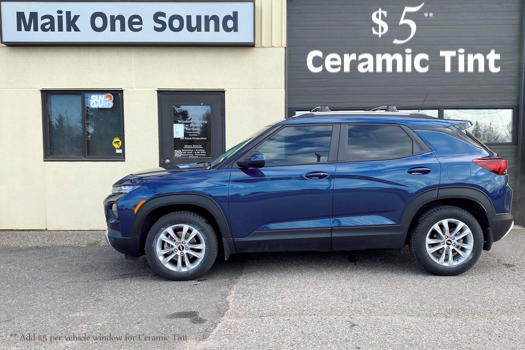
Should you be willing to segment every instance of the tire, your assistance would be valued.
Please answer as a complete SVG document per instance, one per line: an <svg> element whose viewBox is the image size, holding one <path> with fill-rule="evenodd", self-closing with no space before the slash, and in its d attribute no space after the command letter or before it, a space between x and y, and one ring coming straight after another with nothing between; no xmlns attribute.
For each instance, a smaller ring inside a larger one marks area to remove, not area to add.
<svg viewBox="0 0 525 350"><path fill-rule="evenodd" d="M206 273L213 265L217 256L218 244L214 229L204 218L192 212L186 211L177 211L162 216L151 228L147 236L145 244L145 252L148 263L155 272L166 279L180 281L194 279Z"/></svg>
<svg viewBox="0 0 525 350"><path fill-rule="evenodd" d="M420 216L411 234L409 242L410 250L418 262L428 271L437 275L449 276L458 275L467 271L476 263L481 253L484 241L482 229L475 217L465 210L454 206L443 206L431 209Z"/></svg>

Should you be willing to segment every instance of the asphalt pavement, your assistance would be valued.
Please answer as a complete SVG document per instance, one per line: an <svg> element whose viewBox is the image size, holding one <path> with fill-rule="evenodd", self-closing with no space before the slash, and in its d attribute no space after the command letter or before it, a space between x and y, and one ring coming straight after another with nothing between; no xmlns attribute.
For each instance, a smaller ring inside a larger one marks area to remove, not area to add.
<svg viewBox="0 0 525 350"><path fill-rule="evenodd" d="M165 281L151 271L144 257L134 261L126 260L106 244L101 231L54 232L50 231L0 231L0 349L316 349L430 349L445 348L468 349L525 349L525 229L514 229L503 241L495 243L491 252L484 252L476 265L465 274L453 278L429 275L416 263L407 249L324 253L297 253L249 254L233 256L226 262L219 261L207 274L195 281L179 282Z"/></svg>

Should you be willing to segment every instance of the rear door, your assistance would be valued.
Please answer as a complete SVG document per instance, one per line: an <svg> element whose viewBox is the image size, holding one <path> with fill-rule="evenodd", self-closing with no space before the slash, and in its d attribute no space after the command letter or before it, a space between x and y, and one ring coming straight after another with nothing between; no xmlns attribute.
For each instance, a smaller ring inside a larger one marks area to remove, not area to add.
<svg viewBox="0 0 525 350"><path fill-rule="evenodd" d="M440 165L432 151L408 127L392 124L350 124L341 126L341 138L339 148L339 161L335 178L334 193L332 244L333 249L399 248L405 245L405 229L400 226L402 217L406 207L415 196L439 185Z"/></svg>
<svg viewBox="0 0 525 350"><path fill-rule="evenodd" d="M332 199L339 132L339 124L334 125L292 125L282 127L250 151L263 153L267 165L261 168L243 169L233 165L230 182L229 204L232 235L238 252L263 251L318 250L331 250Z"/></svg>

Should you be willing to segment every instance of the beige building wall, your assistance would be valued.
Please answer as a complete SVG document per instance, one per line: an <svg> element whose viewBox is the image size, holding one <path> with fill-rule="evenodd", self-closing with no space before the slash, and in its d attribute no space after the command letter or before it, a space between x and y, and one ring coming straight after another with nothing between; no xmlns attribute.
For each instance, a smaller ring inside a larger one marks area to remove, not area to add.
<svg viewBox="0 0 525 350"><path fill-rule="evenodd" d="M285 0L256 0L256 48L220 47L7 47L0 44L0 162L0 229L88 230L106 228L101 202L110 193L112 184L129 173L158 166L159 156L157 92L164 90L225 90L226 146L229 148L268 123L283 119L285 115ZM43 161L43 136L41 91L47 89L60 90L123 89L126 162Z"/></svg>

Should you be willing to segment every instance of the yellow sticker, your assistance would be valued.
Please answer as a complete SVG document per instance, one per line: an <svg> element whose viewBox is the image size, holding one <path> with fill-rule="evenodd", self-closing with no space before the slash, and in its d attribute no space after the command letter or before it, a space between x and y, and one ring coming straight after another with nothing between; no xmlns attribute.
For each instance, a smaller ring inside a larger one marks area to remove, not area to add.
<svg viewBox="0 0 525 350"><path fill-rule="evenodd" d="M117 137L115 137L112 143L115 148L116 149L120 149L120 148L122 144L121 140Z"/></svg>

